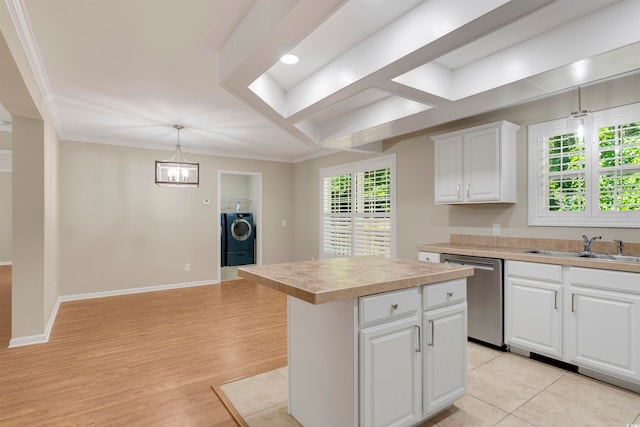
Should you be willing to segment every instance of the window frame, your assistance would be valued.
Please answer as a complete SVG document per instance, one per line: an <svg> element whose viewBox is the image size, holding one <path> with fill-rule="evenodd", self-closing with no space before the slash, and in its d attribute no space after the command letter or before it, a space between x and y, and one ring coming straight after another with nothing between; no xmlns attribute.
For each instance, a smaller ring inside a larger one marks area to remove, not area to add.
<svg viewBox="0 0 640 427"><path fill-rule="evenodd" d="M539 145L546 142L547 138L571 133L567 119L560 119L529 125L528 134L528 226L537 226L611 227L640 228L640 210L630 211L600 211L599 194L600 163L599 154L599 128L635 122L640 122L640 103L623 106L594 112L591 128L585 134L585 211L560 211L552 212L544 209L543 193L544 177L536 173L542 169L542 157L540 153Z"/></svg>
<svg viewBox="0 0 640 427"><path fill-rule="evenodd" d="M343 255L324 253L324 222L325 218L324 207L324 179L330 177L348 174L352 175L352 195L351 202L354 207L356 202L355 191L356 174L363 172L388 168L390 169L390 198L391 208L389 214L391 219L390 230L390 256L395 257L397 253L396 230L396 153L365 160L334 166L320 168L319 173L319 259L326 259L350 256L354 256L356 216L362 216L353 209L349 216L352 218L351 225L352 234L350 255Z"/></svg>

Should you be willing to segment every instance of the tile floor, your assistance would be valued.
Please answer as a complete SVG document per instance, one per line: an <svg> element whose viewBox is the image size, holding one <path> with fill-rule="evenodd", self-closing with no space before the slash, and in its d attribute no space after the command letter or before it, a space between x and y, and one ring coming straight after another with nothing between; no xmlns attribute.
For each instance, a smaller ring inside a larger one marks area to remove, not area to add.
<svg viewBox="0 0 640 427"><path fill-rule="evenodd" d="M238 267L232 266L224 266L226 267L221 267L221 282L225 281L238 279L238 273L237 271Z"/></svg>
<svg viewBox="0 0 640 427"><path fill-rule="evenodd" d="M640 395L546 364L511 353L505 353L474 343L468 343L468 393L450 408L421 425L421 427L440 426L497 426L501 427L528 426L545 427L549 426L640 427ZM287 413L287 368L283 368L222 386L224 392L234 404L250 426L299 426Z"/></svg>

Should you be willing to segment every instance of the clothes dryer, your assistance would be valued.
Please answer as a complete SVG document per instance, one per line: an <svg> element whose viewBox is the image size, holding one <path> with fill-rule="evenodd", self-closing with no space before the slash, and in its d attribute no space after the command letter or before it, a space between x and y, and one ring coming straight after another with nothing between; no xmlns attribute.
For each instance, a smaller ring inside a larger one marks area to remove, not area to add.
<svg viewBox="0 0 640 427"><path fill-rule="evenodd" d="M220 217L220 233L221 237L220 252L221 256L220 257L222 267L227 266L227 239L226 214L221 212Z"/></svg>
<svg viewBox="0 0 640 427"><path fill-rule="evenodd" d="M226 213L226 220L227 266L233 266L251 264L255 263L254 245L255 235L255 228L252 213Z"/></svg>

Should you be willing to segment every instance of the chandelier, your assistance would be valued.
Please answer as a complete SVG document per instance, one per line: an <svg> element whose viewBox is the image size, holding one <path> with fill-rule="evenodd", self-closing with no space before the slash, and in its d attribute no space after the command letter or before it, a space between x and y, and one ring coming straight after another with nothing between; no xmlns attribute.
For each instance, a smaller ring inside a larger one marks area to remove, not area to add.
<svg viewBox="0 0 640 427"><path fill-rule="evenodd" d="M156 161L155 183L160 186L171 187L199 187L199 163L190 162L185 159L181 149L180 136L180 131L185 127L179 123L172 126L178 131L176 150L170 160L160 161Z"/></svg>

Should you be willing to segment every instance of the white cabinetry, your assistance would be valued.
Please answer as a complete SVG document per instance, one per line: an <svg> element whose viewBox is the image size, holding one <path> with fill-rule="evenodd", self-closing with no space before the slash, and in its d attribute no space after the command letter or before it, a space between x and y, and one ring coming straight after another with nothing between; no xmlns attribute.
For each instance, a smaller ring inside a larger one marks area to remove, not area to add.
<svg viewBox="0 0 640 427"><path fill-rule="evenodd" d="M434 187L436 204L481 203L516 203L516 133L520 126L506 121L501 121L468 129L432 137L435 143Z"/></svg>
<svg viewBox="0 0 640 427"><path fill-rule="evenodd" d="M361 325L360 338L360 418L362 426L399 426L412 425L422 418L421 396L422 386L420 335L418 312L420 300L418 288L414 288L364 297L360 299L360 321Z"/></svg>
<svg viewBox="0 0 640 427"><path fill-rule="evenodd" d="M640 392L640 274L627 272L514 261L507 261L505 287L505 342L513 348L521 349L544 355L578 366L580 372Z"/></svg>
<svg viewBox="0 0 640 427"><path fill-rule="evenodd" d="M426 418L449 406L456 400L464 395L466 390L467 350L467 323L466 280L456 280L426 287L423 291L423 319L424 363L423 367L425 380L423 387L424 410Z"/></svg>
<svg viewBox="0 0 640 427"><path fill-rule="evenodd" d="M412 425L422 418L421 396L422 378L418 320L416 315L412 317L368 328L361 330L361 358L362 362L361 389L361 417L362 425L379 427Z"/></svg>
<svg viewBox="0 0 640 427"><path fill-rule="evenodd" d="M562 359L562 313L563 273L562 266L515 261L507 261L505 271L505 342L512 346L559 359Z"/></svg>
<svg viewBox="0 0 640 427"><path fill-rule="evenodd" d="M441 261L441 254L439 253L427 252L423 251L419 251L418 256L418 260L421 261L427 262L440 263Z"/></svg>
<svg viewBox="0 0 640 427"><path fill-rule="evenodd" d="M440 283L316 305L307 303L292 296L288 297L289 358L289 411L304 427L344 426L349 427L392 426L398 427L415 425L452 404L466 392L467 346L467 328L466 279L458 279Z"/></svg>
<svg viewBox="0 0 640 427"><path fill-rule="evenodd" d="M565 305L567 324L565 344L567 360L574 364L636 382L640 382L640 290L639 285L639 274L572 267L570 271L570 285L568 289L568 300Z"/></svg>

